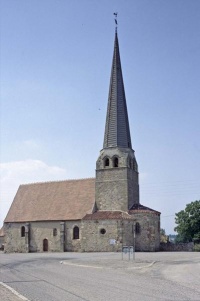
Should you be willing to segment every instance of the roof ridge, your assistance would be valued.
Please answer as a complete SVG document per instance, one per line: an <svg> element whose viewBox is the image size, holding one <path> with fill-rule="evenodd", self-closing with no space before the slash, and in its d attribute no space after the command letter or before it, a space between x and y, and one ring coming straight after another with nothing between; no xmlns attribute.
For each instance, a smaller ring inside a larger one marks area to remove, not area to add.
<svg viewBox="0 0 200 301"><path fill-rule="evenodd" d="M79 179L81 178L75 179L71 179L59 180L40 182L35 182L23 184L20 184L20 186L32 185L41 184L55 183L62 182L77 181L91 180L96 178L94 177L89 177L87 178L83 178Z"/></svg>
<svg viewBox="0 0 200 301"><path fill-rule="evenodd" d="M127 211L117 210L96 210L99 212L122 212L122 213Z"/></svg>

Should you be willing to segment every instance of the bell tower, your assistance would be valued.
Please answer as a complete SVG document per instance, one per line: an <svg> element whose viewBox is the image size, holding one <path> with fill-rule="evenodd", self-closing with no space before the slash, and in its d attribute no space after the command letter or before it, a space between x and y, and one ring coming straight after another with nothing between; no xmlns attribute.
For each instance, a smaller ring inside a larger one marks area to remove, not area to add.
<svg viewBox="0 0 200 301"><path fill-rule="evenodd" d="M121 65L118 38L117 30L116 28L114 45L114 49L111 72L106 121L103 148L101 151L96 163L96 169L95 198L98 211L99 210L116 210L127 211L133 204L139 204L139 194L138 171L137 163L134 152L132 148L127 109L125 93Z"/></svg>

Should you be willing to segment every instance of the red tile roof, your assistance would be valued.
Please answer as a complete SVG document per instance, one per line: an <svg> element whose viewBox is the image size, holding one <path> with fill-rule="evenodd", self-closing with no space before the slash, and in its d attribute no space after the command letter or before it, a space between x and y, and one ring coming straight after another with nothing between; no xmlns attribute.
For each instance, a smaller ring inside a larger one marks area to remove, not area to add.
<svg viewBox="0 0 200 301"><path fill-rule="evenodd" d="M3 226L0 230L0 237L3 237L4 235L4 228Z"/></svg>
<svg viewBox="0 0 200 301"><path fill-rule="evenodd" d="M81 219L88 213L92 213L95 201L95 178L90 178L88 179L84 179L50 182L21 185L19 188L4 222L27 222L32 221L63 220L76 220Z"/></svg>
<svg viewBox="0 0 200 301"><path fill-rule="evenodd" d="M141 204L135 204L130 208L129 213L130 214L132 214L140 212L149 212L160 215L160 212L145 206Z"/></svg>

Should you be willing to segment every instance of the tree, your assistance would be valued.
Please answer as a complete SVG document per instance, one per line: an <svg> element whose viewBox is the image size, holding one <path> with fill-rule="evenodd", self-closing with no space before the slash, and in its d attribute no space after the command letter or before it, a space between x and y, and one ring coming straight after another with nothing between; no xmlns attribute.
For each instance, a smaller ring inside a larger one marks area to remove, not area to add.
<svg viewBox="0 0 200 301"><path fill-rule="evenodd" d="M166 235L165 229L161 228L160 229L160 235Z"/></svg>
<svg viewBox="0 0 200 301"><path fill-rule="evenodd" d="M181 210L180 212L176 213L175 222L177 225L174 229L178 234L176 241L179 242L189 242L194 240L200 238L200 199L199 201L195 201L190 203L191 204L187 204L185 210Z"/></svg>
<svg viewBox="0 0 200 301"><path fill-rule="evenodd" d="M167 243L169 239L167 235L166 234L165 229L161 228L160 231L160 242L163 243Z"/></svg>

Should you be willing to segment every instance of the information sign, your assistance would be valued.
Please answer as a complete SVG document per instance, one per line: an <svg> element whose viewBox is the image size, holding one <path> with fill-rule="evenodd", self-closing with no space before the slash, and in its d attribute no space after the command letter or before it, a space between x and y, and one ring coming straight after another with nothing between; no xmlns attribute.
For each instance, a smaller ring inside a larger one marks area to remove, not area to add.
<svg viewBox="0 0 200 301"><path fill-rule="evenodd" d="M114 239L110 239L109 243L111 244L109 245L115 245L116 244L116 240Z"/></svg>

